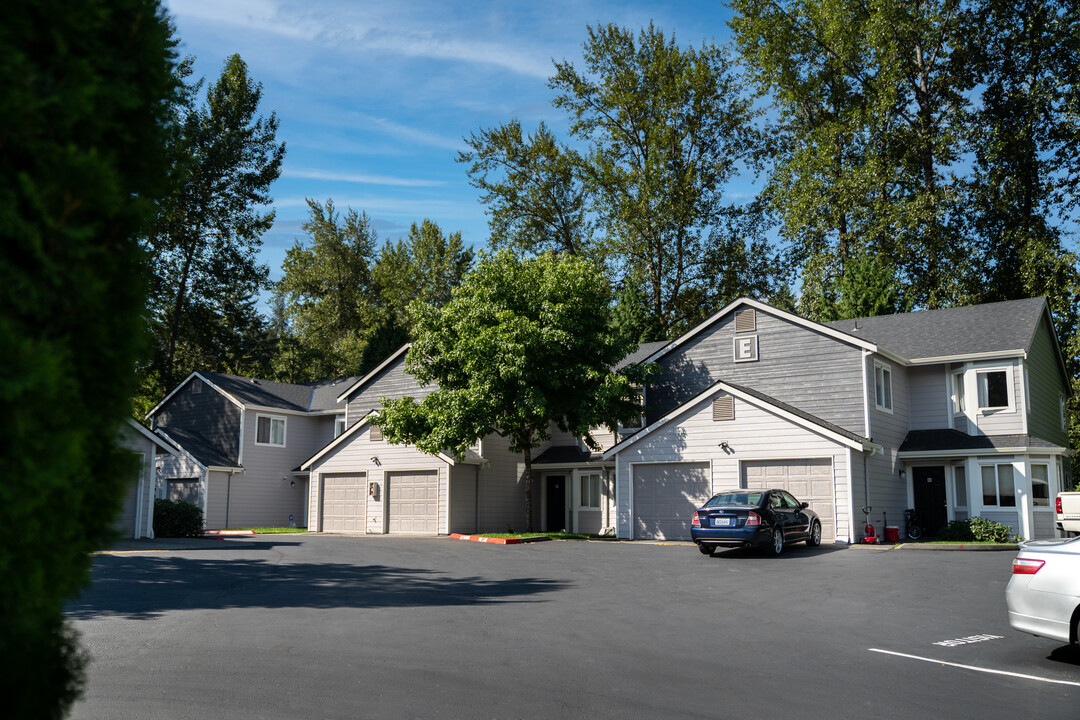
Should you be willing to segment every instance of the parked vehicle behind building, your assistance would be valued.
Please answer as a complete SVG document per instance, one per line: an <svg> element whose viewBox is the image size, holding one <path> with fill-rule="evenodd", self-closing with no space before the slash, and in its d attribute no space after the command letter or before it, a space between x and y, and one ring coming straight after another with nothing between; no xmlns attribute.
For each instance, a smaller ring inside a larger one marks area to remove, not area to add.
<svg viewBox="0 0 1080 720"><path fill-rule="evenodd" d="M1057 528L1065 532L1080 533L1080 492L1062 492L1057 495L1055 503Z"/></svg>

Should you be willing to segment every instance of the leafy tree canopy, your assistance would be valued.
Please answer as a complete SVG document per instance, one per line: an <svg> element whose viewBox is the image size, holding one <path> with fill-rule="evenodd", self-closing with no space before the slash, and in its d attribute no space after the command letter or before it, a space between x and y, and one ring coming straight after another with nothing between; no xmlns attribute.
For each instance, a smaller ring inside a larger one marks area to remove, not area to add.
<svg viewBox="0 0 1080 720"><path fill-rule="evenodd" d="M505 250L482 258L444 307L413 305L417 316L416 339L406 355L406 368L420 384L437 387L419 403L411 398L384 402L376 421L391 442L412 444L429 453L448 451L461 456L474 441L493 433L508 439L511 451L524 454L527 524L533 524L531 450L548 437L550 424L590 441L589 428L631 420L642 413L633 386L643 378L639 367L621 375L611 370L636 344L614 334L610 328L611 290L601 271L584 259L547 253L524 260Z"/></svg>

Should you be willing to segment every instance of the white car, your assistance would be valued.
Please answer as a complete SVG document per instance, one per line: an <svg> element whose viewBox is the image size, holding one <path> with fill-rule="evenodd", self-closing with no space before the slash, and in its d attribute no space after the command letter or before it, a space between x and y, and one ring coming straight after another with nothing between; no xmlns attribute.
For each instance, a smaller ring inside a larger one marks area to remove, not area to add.
<svg viewBox="0 0 1080 720"><path fill-rule="evenodd" d="M1021 543L1019 555L1013 561L1012 575L1006 590L1006 600L1010 625L1016 630L1068 643L1077 644L1080 627L1080 537L1063 540L1044 540Z"/></svg>

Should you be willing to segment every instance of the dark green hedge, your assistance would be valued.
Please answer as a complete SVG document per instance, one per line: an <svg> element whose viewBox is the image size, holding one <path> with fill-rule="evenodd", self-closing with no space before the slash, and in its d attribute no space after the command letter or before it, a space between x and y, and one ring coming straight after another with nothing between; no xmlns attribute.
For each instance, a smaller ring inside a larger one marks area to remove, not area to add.
<svg viewBox="0 0 1080 720"><path fill-rule="evenodd" d="M202 535L203 529L203 514L200 508L188 502L157 499L154 505L154 531L155 537L198 537Z"/></svg>

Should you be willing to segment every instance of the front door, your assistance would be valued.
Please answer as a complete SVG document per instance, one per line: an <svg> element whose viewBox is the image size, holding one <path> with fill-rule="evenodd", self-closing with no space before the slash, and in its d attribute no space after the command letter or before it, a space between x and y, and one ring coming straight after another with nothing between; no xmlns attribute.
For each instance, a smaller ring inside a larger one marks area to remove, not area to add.
<svg viewBox="0 0 1080 720"><path fill-rule="evenodd" d="M947 507L945 473L945 466L930 466L912 468L914 504L916 512L916 523L923 528L925 535L934 536L947 524Z"/></svg>
<svg viewBox="0 0 1080 720"><path fill-rule="evenodd" d="M565 529L566 477L562 475L552 476L548 475L546 479L546 529L549 533Z"/></svg>

